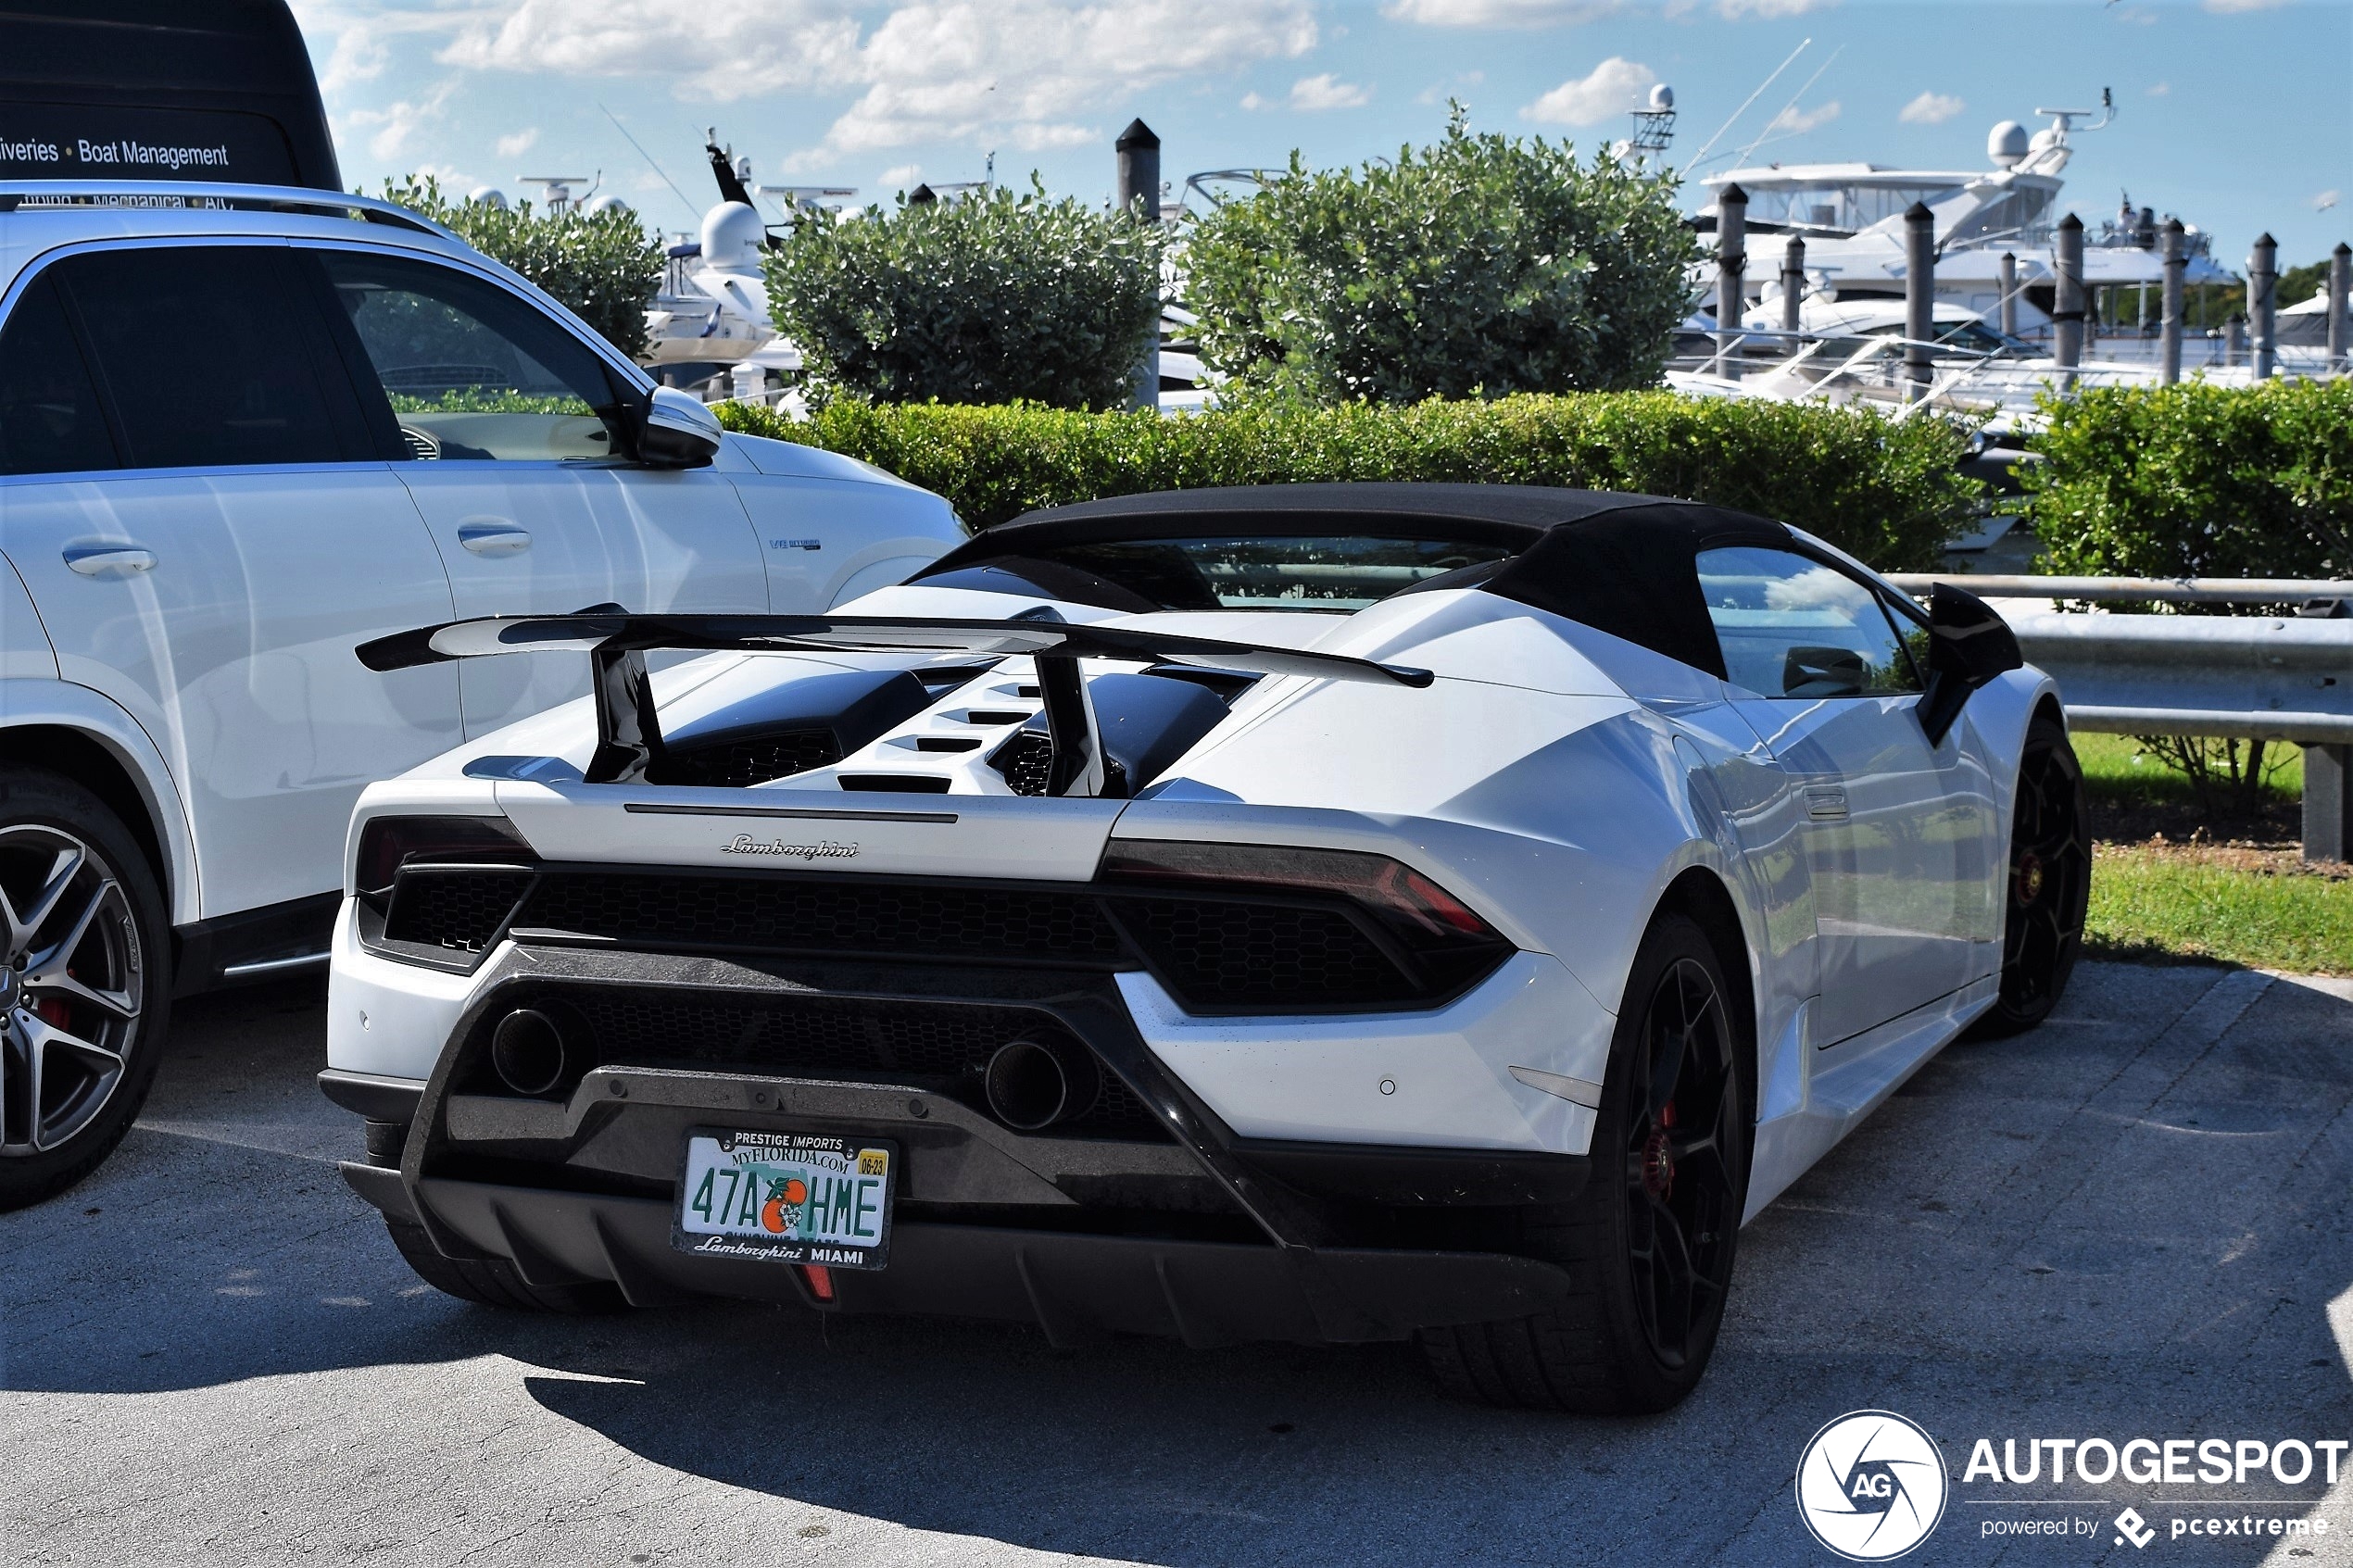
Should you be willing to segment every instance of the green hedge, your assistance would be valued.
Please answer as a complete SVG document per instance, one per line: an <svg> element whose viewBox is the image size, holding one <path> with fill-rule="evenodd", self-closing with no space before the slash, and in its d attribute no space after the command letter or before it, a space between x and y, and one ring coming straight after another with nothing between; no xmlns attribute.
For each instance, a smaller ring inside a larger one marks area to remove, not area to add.
<svg viewBox="0 0 2353 1568"><path fill-rule="evenodd" d="M846 396L888 401L1007 401L1023 398L1075 408L1123 407L1158 324L1164 236L1160 226L1065 199L1050 201L1034 181L1027 194L1000 185L958 200L871 207L856 218L804 213L764 263L773 316L780 332L799 345L805 358L803 386L813 404Z"/></svg>
<svg viewBox="0 0 2353 1568"><path fill-rule="evenodd" d="M2295 380L2232 389L2191 382L2170 388L2103 388L2044 404L2049 427L2035 444L2045 461L2027 474L2033 524L2045 547L2045 570L2066 574L2327 578L2353 577L2353 381Z"/></svg>
<svg viewBox="0 0 2353 1568"><path fill-rule="evenodd" d="M382 196L448 226L478 250L513 270L567 307L625 355L635 359L646 351L645 313L659 290L663 270L663 247L630 209L539 211L527 200L508 207L454 199L442 192L434 177L412 175L403 182L386 181Z"/></svg>
<svg viewBox="0 0 2353 1568"><path fill-rule="evenodd" d="M1678 178L1602 150L1581 164L1568 144L1469 133L1458 103L1440 141L1348 169L1309 171L1300 154L1249 197L1224 202L1189 228L1184 245L1187 303L1197 311L1202 361L1243 384L1283 391L1316 402L1384 401L1656 386L1678 323L1691 309L1686 270L1703 253L1677 206Z"/></svg>
<svg viewBox="0 0 2353 1568"><path fill-rule="evenodd" d="M1966 437L1942 420L1894 422L1869 411L1807 405L1691 399L1667 392L1640 392L1317 408L1267 400L1174 418L1149 411L1092 414L1020 406L876 405L838 400L804 423L748 405L720 404L720 418L733 430L815 445L858 458L947 496L970 526L983 529L1038 507L1171 488L1317 481L1486 482L1632 491L1714 501L1792 522L1887 571L1933 569L1946 542L1973 524L1979 486L1955 473Z"/></svg>

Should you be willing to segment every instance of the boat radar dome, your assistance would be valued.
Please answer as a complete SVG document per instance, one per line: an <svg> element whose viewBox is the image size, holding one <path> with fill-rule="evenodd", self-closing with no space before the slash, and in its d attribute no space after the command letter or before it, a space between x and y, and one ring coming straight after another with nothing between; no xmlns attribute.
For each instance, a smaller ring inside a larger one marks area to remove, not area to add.
<svg viewBox="0 0 2353 1568"><path fill-rule="evenodd" d="M1648 98L1648 105L1651 111L1661 112L1673 109L1675 101L1674 92L1670 85L1662 82L1655 84L1651 88Z"/></svg>
<svg viewBox="0 0 2353 1568"><path fill-rule="evenodd" d="M594 196L582 204L582 211L593 216L612 212L629 212L634 210L626 200L616 194L607 193Z"/></svg>
<svg viewBox="0 0 2353 1568"><path fill-rule="evenodd" d="M724 202L711 207L704 218L701 232L701 255L706 266L718 271L756 274L761 270L761 253L766 240L766 228L758 211L743 202Z"/></svg>
<svg viewBox="0 0 2353 1568"><path fill-rule="evenodd" d="M2025 158L2030 149L2029 134L2023 125L2014 120L2005 120L1994 126L1989 134L1987 144L1987 155L1995 167L2005 169L2014 168Z"/></svg>
<svg viewBox="0 0 2353 1568"><path fill-rule="evenodd" d="M509 199L504 192L497 187L489 185L483 185L475 188L468 194L467 201L472 204L497 210L507 210L510 205Z"/></svg>

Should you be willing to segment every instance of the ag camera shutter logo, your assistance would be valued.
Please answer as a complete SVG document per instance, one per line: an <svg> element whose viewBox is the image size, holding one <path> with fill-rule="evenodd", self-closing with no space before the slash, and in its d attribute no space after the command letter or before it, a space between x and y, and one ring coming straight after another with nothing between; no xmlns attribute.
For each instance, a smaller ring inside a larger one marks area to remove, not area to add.
<svg viewBox="0 0 2353 1568"><path fill-rule="evenodd" d="M1941 1521L1949 1498L1949 1484L1941 1451L1926 1431L1901 1414L1868 1409L1841 1416L1822 1427L1805 1447L1795 1476L1796 1505L1808 1530L1825 1549L1849 1561L1873 1562L1900 1558L1926 1539Z"/></svg>

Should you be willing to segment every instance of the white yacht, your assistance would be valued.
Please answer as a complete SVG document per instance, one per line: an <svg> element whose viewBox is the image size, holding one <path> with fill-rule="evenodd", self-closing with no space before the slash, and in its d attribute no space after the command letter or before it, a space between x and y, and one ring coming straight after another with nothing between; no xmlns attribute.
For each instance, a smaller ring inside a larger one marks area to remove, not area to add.
<svg viewBox="0 0 2353 1568"><path fill-rule="evenodd" d="M2017 120L2003 121L1988 134L1986 169L1906 169L1867 162L1769 165L1734 169L1697 181L1709 194L1697 226L1712 234L1721 192L1736 184L1745 195L1749 295L1761 304L1779 307L1782 239L1793 234L1806 240L1806 296L1836 302L1902 299L1906 292L1905 213L1917 201L1935 214L1937 300L1995 324L2002 318L2002 257L2013 256L2019 286L2012 330L2026 340L2046 338L2054 303L2053 229L2065 210L2059 199L2074 135L2105 128L2113 119L2112 100L2104 91L2101 111L2038 107L2049 123L2032 134ZM2134 318L2151 320L2163 279L2158 215L2150 207L2133 208L2128 197L2118 216L2085 229L2083 281L2096 296L2120 288L2135 292ZM2212 258L2209 234L2185 224L2186 283L2232 283L2234 276ZM2095 123L2075 124L2097 112Z"/></svg>
<svg viewBox="0 0 2353 1568"><path fill-rule="evenodd" d="M714 132L705 146L722 199L706 212L698 237L671 245L662 283L648 314L647 364L666 384L701 388L724 380L717 394L756 397L769 385L771 372L788 387L802 366L797 346L779 335L771 317L761 259L770 242L770 223L755 202L763 195L800 207L836 207L858 194L854 187L752 186L750 162L718 145Z"/></svg>

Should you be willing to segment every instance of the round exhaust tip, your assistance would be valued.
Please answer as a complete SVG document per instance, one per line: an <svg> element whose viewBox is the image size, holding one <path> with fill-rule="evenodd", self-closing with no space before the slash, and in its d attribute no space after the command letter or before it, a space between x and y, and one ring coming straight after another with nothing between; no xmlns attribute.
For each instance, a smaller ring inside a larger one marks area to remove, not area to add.
<svg viewBox="0 0 2353 1568"><path fill-rule="evenodd" d="M515 1095L535 1098L550 1094L566 1077L566 1049L562 1032L549 1015L533 1009L517 1009L505 1015L497 1025L491 1041L491 1065L502 1084Z"/></svg>
<svg viewBox="0 0 2353 1568"><path fill-rule="evenodd" d="M989 1110L1006 1124L1018 1131L1036 1131L1084 1110L1092 1095L1082 1095L1060 1052L1033 1040L1020 1039L1000 1046L988 1062L983 1087Z"/></svg>

